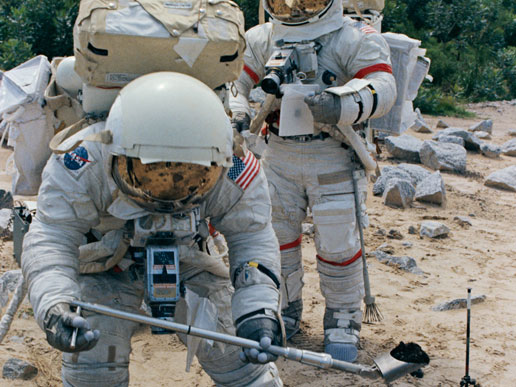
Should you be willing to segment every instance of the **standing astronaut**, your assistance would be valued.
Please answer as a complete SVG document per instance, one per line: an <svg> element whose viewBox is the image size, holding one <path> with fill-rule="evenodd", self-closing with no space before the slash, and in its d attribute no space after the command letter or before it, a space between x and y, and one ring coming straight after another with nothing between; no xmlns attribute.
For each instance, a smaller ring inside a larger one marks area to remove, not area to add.
<svg viewBox="0 0 516 387"><path fill-rule="evenodd" d="M273 210L273 226L280 244L282 288L282 314L288 338L298 331L302 313L303 270L301 258L301 225L309 205L313 215L320 287L326 302L324 318L325 352L340 360L355 361L362 319L361 302L363 295L362 265L358 227L356 219L352 179L354 152L336 126L352 125L386 114L395 102L396 88L391 66L389 48L384 39L369 25L342 16L342 5L340 0L263 0L266 11L270 14L272 21L253 28L246 32L247 47L244 58L245 66L236 84L238 94L230 99L234 128L242 132L250 127L248 96L253 86L262 81L262 88L269 92L282 83L298 83L318 85L318 92L304 98L315 123L305 131L292 136L281 136L280 118L283 113L277 110L268 116L268 144L262 159L269 186ZM363 172L358 182L362 206L361 211L365 212L366 177ZM294 78L288 71L297 71L302 77ZM291 55L297 50L297 58ZM323 91L331 86L331 92Z"/></svg>
<svg viewBox="0 0 516 387"><path fill-rule="evenodd" d="M186 323L190 315L207 328L237 335L261 341L264 345L280 343L279 312L279 288L280 264L277 241L271 223L271 208L265 176L258 162L250 152L243 159L232 156L232 128L221 101L212 90L198 80L182 74L161 72L142 76L123 88L113 105L106 121L93 124L63 142L60 148L74 149L51 157L43 173L43 182L39 192L37 213L24 240L22 267L37 322L45 332L49 343L63 352L62 377L65 386L127 386L131 337L139 324L85 312L82 317L70 309L70 301L77 300L101 304L138 314L144 295L144 252L155 238L168 241L178 251L181 300L175 305L165 305L169 317L175 308L175 321ZM238 347L202 340L195 351L201 365L218 386L282 386L272 355L254 350L243 352ZM210 255L205 247L209 233L208 220L226 239L229 250L229 273L220 256ZM75 348L70 345L74 328L79 328ZM161 280L174 280L176 276L164 275Z"/></svg>

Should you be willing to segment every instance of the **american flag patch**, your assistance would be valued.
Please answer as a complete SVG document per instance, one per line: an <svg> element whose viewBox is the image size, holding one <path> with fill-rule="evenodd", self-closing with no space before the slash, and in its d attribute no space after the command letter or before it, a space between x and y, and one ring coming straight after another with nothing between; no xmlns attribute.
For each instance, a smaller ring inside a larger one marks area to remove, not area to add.
<svg viewBox="0 0 516 387"><path fill-rule="evenodd" d="M244 158L240 158L234 155L233 156L233 166L229 170L227 174L229 178L235 182L239 186L244 190L247 188L254 179L258 173L260 169L260 164L252 152L248 151Z"/></svg>
<svg viewBox="0 0 516 387"><path fill-rule="evenodd" d="M374 33L378 33L378 31L376 29L369 25L365 23L361 22L357 22L356 24L355 22L355 27L359 28L360 30L366 34Z"/></svg>

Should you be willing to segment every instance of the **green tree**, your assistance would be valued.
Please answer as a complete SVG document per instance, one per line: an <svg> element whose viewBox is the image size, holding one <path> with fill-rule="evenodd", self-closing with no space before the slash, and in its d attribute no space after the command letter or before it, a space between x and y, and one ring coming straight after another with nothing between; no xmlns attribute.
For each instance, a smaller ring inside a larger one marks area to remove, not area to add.
<svg viewBox="0 0 516 387"><path fill-rule="evenodd" d="M73 55L73 38L72 31L74 22L77 15L79 0L0 0L0 68L7 70L36 55L42 54L48 57Z"/></svg>

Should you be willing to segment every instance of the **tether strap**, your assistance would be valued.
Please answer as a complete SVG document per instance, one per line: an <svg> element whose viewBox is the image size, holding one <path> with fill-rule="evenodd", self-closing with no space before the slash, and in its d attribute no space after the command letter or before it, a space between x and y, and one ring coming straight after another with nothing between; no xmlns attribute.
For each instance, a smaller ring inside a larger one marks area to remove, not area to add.
<svg viewBox="0 0 516 387"><path fill-rule="evenodd" d="M247 262L248 265L257 269L261 272L269 277L274 283L279 290L280 286L280 283L278 279L274 273L262 264L252 261ZM241 271L242 270L242 266L241 266L235 270L233 277L233 284L235 283L236 279L236 278Z"/></svg>
<svg viewBox="0 0 516 387"><path fill-rule="evenodd" d="M370 83L367 87L369 88L372 94L373 98L373 103L371 112L369 116L370 118L374 114L377 108L378 102L378 96L376 91L372 85Z"/></svg>
<svg viewBox="0 0 516 387"><path fill-rule="evenodd" d="M58 148L66 139L67 139L82 130L88 122L88 118L83 118L74 124L57 133L50 141L49 146L53 153L58 154L63 154L75 149L84 141L89 141L100 142L104 144L108 144L112 142L112 134L110 130L106 130L96 133L91 134L87 136L82 139L78 140L73 144L65 149Z"/></svg>

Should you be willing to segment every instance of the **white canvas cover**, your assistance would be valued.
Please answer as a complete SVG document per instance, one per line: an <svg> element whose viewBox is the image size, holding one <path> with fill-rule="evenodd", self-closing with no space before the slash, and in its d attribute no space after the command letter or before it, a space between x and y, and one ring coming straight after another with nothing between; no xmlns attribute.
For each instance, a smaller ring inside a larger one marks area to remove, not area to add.
<svg viewBox="0 0 516 387"><path fill-rule="evenodd" d="M379 118L371 120L371 127L377 130L390 133L396 135L400 134L411 126L417 117L413 109L412 101L416 98L418 89L428 72L431 60L425 57L426 50L420 47L421 41L409 37L403 34L389 33L382 34L389 45L391 51L391 55L393 74L396 80L397 90L397 98L395 104L389 113Z"/></svg>
<svg viewBox="0 0 516 387"><path fill-rule="evenodd" d="M14 153L9 160L15 164L12 170L12 193L20 195L36 195L41 181L41 173L50 153L48 145L53 135L52 127L47 124L47 120L43 106L43 95L51 74L50 64L46 56L40 55L3 74L3 78L0 87L0 115L2 120L0 127L8 137L8 145L14 147Z"/></svg>

